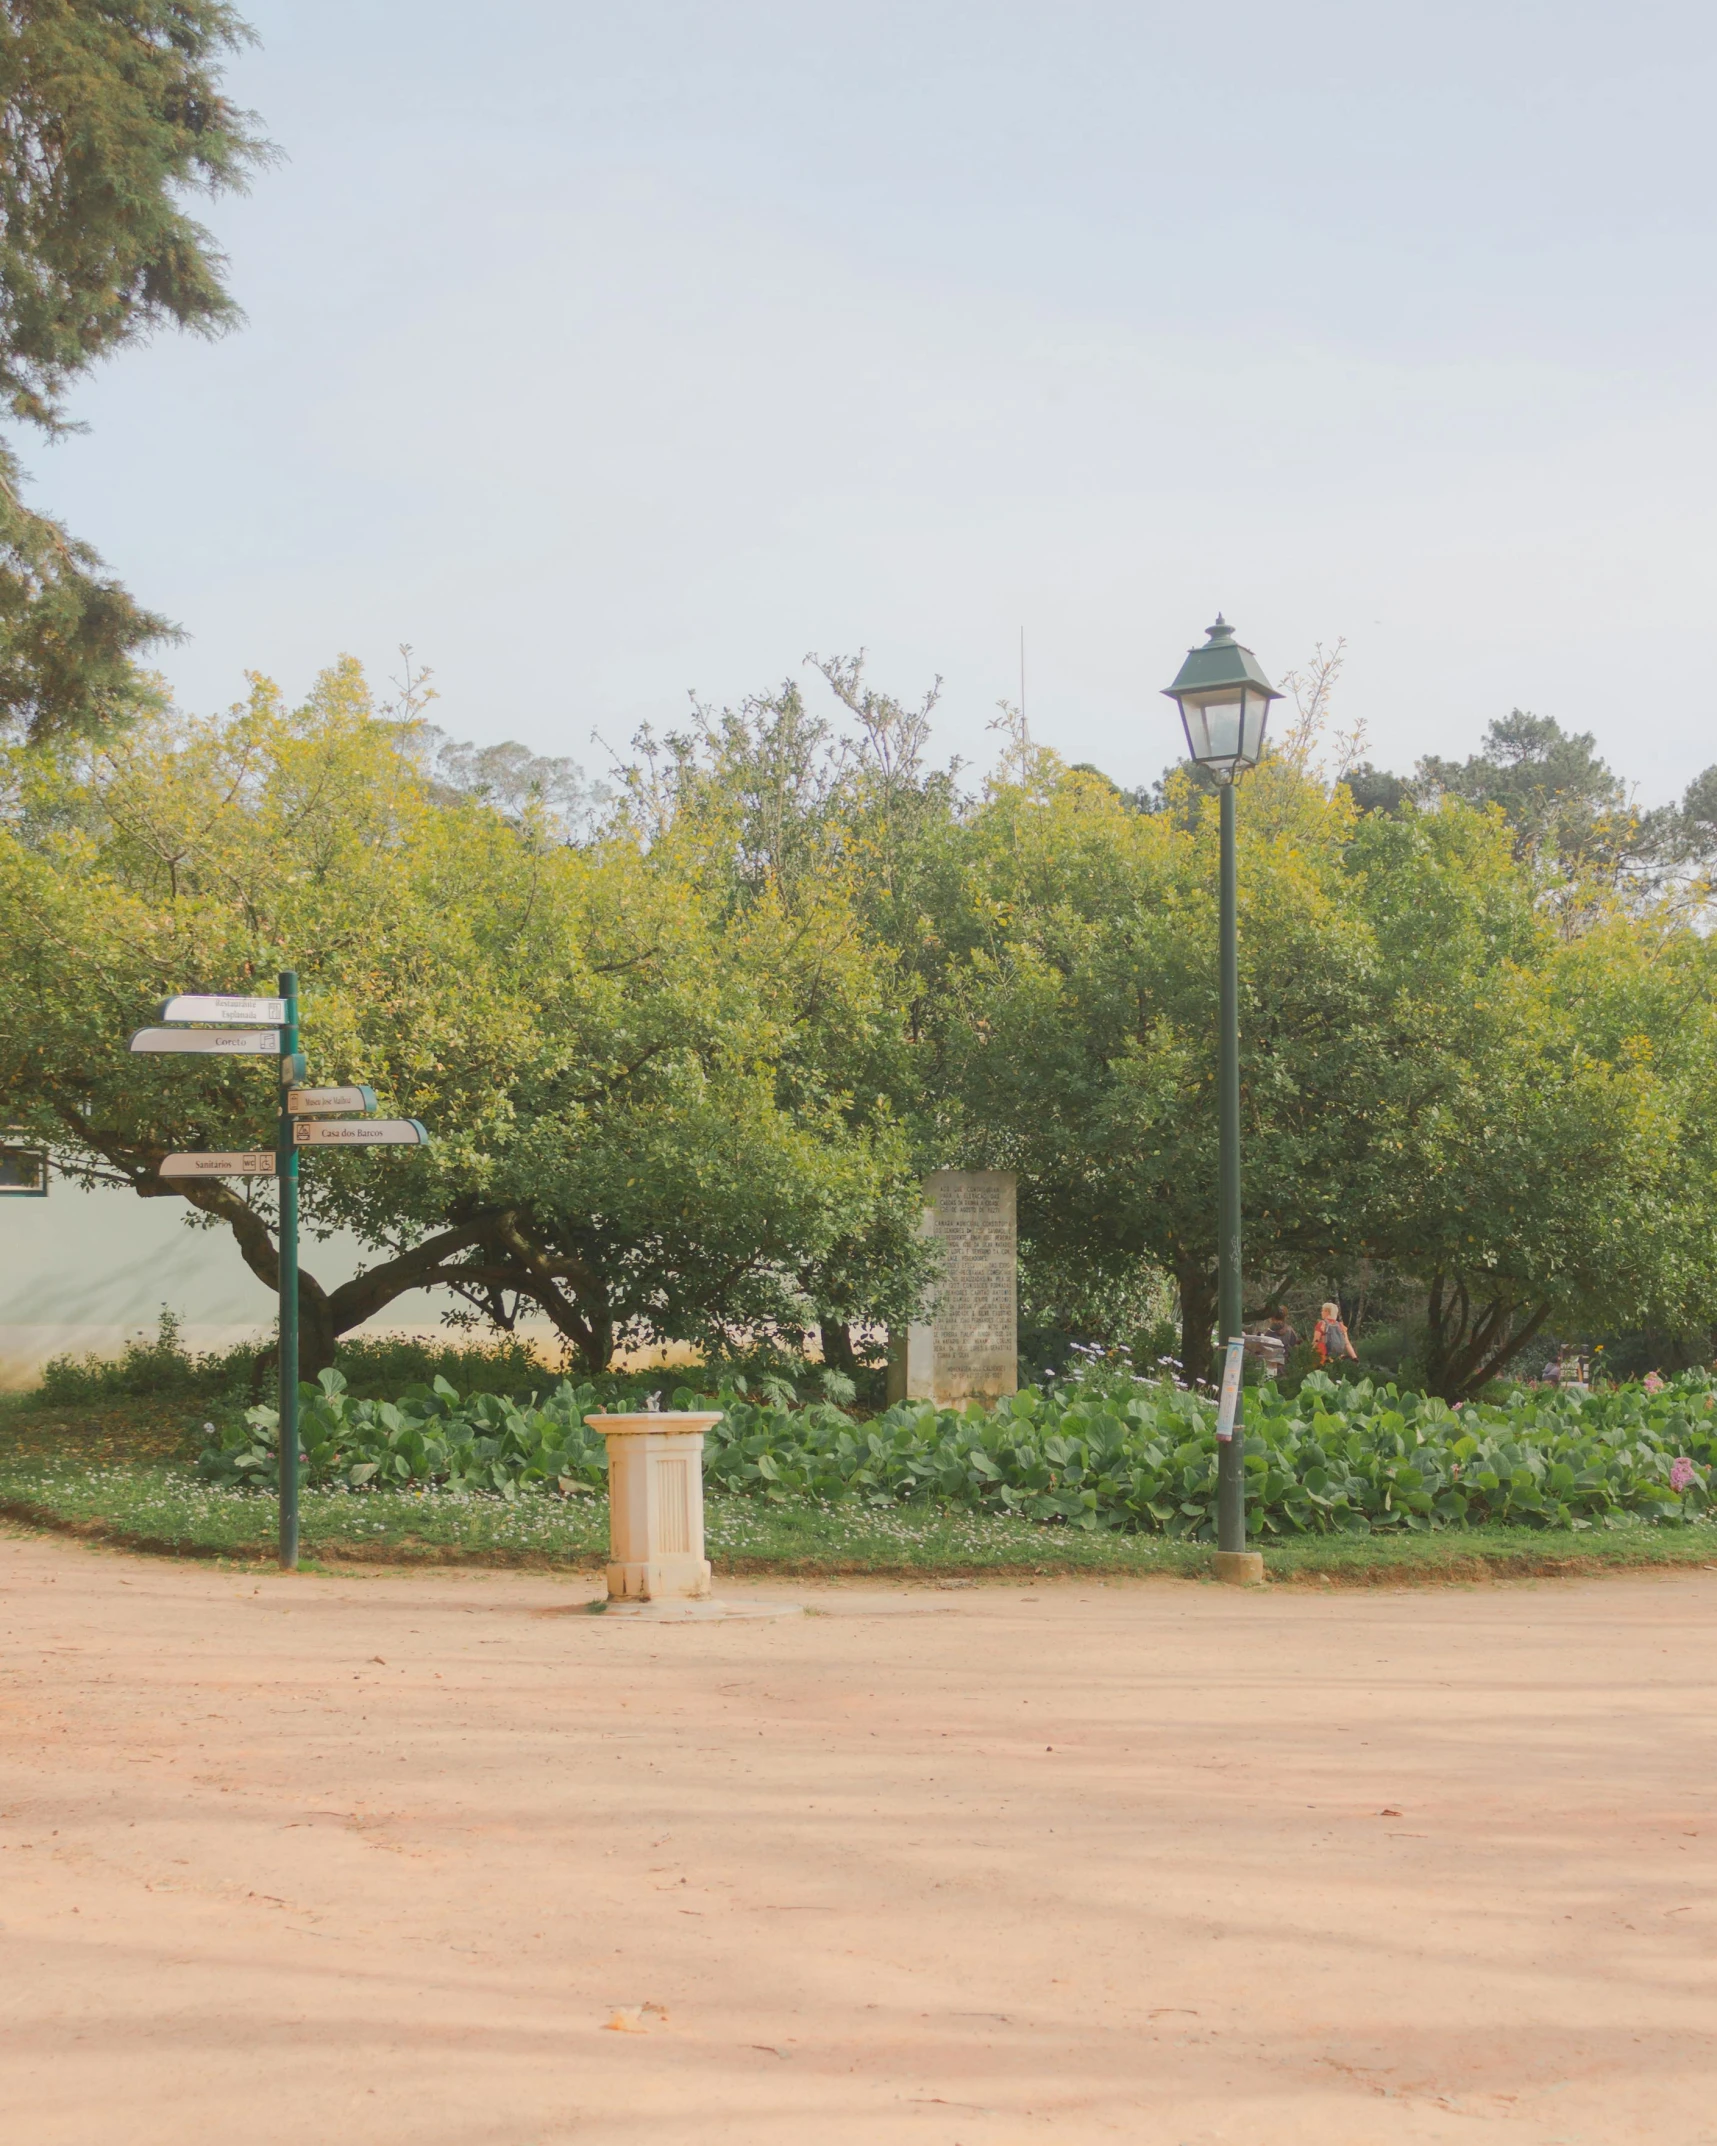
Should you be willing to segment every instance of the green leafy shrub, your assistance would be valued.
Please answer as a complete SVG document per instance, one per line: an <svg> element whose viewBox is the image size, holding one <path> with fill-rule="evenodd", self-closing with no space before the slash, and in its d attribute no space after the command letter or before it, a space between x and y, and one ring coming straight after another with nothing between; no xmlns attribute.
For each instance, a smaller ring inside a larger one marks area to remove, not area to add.
<svg viewBox="0 0 1717 2146"><path fill-rule="evenodd" d="M38 1387L26 1398L38 1405L71 1406L124 1398L196 1399L234 1405L274 1387L274 1343L266 1337L221 1351L197 1353L185 1348L179 1316L163 1306L154 1337L128 1340L118 1356L62 1356L45 1364ZM335 1362L353 1396L379 1400L444 1380L460 1392L501 1394L523 1400L542 1393L561 1378L523 1338L506 1334L474 1342L357 1332L339 1344ZM701 1365L693 1375L706 1384L756 1388L761 1382L788 1399L830 1399L843 1404L855 1398L852 1380L797 1353L775 1350ZM590 1387L610 1406L632 1405L686 1372L655 1368L607 1373Z"/></svg>
<svg viewBox="0 0 1717 2146"><path fill-rule="evenodd" d="M132 1337L116 1358L90 1354L54 1358L44 1365L35 1399L45 1406L70 1406L111 1399L157 1397L168 1399L198 1396L213 1399L240 1389L249 1376L254 1351L249 1346L198 1355L184 1346L180 1319L163 1306L154 1338Z"/></svg>
<svg viewBox="0 0 1717 2146"><path fill-rule="evenodd" d="M601 1405L592 1386L575 1390L565 1381L544 1401L485 1392L462 1400L443 1377L409 1389L395 1401L353 1397L342 1372L332 1368L301 1389L300 1432L301 1464L308 1484L355 1491L432 1484L493 1492L511 1500L523 1489L553 1489L565 1494L593 1489L605 1478L605 1447L599 1434L584 1427L584 1413ZM218 1431L196 1465L205 1478L230 1487L278 1487L279 1411L256 1405Z"/></svg>
<svg viewBox="0 0 1717 2146"><path fill-rule="evenodd" d="M1516 1390L1504 1401L1462 1405L1312 1374L1291 1399L1267 1383L1248 1397L1245 1446L1250 1526L1258 1535L1443 1529L1487 1521L1576 1529L1629 1515L1659 1522L1690 1522L1709 1514L1717 1452L1717 1392L1701 1373L1652 1395L1635 1386L1582 1395ZM786 1381L762 1381L756 1395L730 1386L711 1401L681 1389L673 1405L722 1408L706 1440L705 1473L710 1486L759 1496L957 1504L1053 1523L1207 1539L1215 1533L1215 1411L1208 1398L1100 1366L1052 1394L1029 1388L988 1409L905 1402L864 1423L828 1401L795 1407ZM460 1395L444 1378L388 1401L353 1397L339 1371L305 1388L300 1437L309 1482L352 1490L442 1483L512 1498L527 1490L583 1495L605 1483L605 1446L586 1418L605 1404L595 1386L563 1383L547 1396ZM200 1473L222 1484L272 1487L277 1479L278 1427L274 1410L254 1407L217 1434L199 1461Z"/></svg>

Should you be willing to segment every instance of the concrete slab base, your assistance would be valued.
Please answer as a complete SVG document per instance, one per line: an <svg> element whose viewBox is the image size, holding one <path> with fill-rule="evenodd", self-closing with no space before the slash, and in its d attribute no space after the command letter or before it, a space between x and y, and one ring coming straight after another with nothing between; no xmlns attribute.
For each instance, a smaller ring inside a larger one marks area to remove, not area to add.
<svg viewBox="0 0 1717 2146"><path fill-rule="evenodd" d="M619 1620L661 1622L699 1622L796 1616L804 1614L803 1604L708 1598L701 1599L627 1600L611 1598L586 1605L588 1613Z"/></svg>
<svg viewBox="0 0 1717 2146"><path fill-rule="evenodd" d="M1214 1553L1213 1568L1215 1578L1220 1582L1235 1585L1261 1584L1264 1579L1264 1566L1261 1553L1246 1551L1218 1551Z"/></svg>

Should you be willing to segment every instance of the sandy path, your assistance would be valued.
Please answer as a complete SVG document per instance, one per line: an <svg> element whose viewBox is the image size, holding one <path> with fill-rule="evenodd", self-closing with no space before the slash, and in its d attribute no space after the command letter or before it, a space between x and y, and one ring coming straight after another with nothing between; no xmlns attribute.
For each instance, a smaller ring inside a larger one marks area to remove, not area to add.
<svg viewBox="0 0 1717 2146"><path fill-rule="evenodd" d="M827 1615L700 1626L623 1626L579 1613L588 1585L506 1575L262 1579L15 1538L0 1540L0 2121L8 2146L193 2146L347 2136L382 2146L554 2146L555 2141L978 2146L1018 2141L1509 2142L1714 2142L1717 1574L1396 1593L1233 1592L1173 1582L894 1591L914 1614L867 1614L874 1591L794 1588ZM604 2028L615 2009L646 2006L637 2033Z"/></svg>

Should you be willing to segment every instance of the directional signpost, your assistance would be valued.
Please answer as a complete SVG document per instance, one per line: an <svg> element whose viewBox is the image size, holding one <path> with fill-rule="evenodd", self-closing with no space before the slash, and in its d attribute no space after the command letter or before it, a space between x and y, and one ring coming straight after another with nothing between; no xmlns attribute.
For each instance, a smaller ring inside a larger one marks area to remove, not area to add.
<svg viewBox="0 0 1717 2146"><path fill-rule="evenodd" d="M298 1560L298 1278L298 1177L300 1148L428 1144L428 1133L416 1119L376 1119L376 1096L369 1086L308 1087L306 1060L299 1048L297 975L283 971L279 998L182 994L163 1005L161 1018L165 1026L134 1031L128 1046L132 1053L227 1054L275 1059L279 1068L280 1098L275 1151L169 1154L158 1165L162 1178L275 1177L279 1187L279 1565L294 1570ZM336 1118L341 1111L357 1114L350 1120Z"/></svg>
<svg viewBox="0 0 1717 2146"><path fill-rule="evenodd" d="M289 1098L304 1057L299 1053L297 972L281 972L279 980L284 1002L278 1040L280 1054L280 1104L277 1129L279 1309L278 1320L279 1421L278 1432L279 1494L278 1564L282 1570L295 1570L298 1562L299 1508L298 1362L299 1350L298 1162Z"/></svg>

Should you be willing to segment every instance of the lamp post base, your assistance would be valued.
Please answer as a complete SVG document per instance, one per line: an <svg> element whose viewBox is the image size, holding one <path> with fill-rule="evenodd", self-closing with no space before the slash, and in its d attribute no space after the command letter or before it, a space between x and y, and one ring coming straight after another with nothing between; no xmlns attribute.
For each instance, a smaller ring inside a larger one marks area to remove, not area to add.
<svg viewBox="0 0 1717 2146"><path fill-rule="evenodd" d="M1219 1550L1214 1553L1213 1572L1217 1581L1232 1585L1262 1584L1265 1576L1263 1559L1261 1553L1249 1551L1227 1551Z"/></svg>

